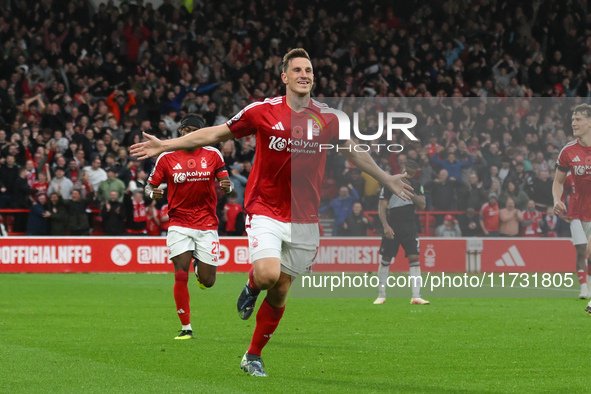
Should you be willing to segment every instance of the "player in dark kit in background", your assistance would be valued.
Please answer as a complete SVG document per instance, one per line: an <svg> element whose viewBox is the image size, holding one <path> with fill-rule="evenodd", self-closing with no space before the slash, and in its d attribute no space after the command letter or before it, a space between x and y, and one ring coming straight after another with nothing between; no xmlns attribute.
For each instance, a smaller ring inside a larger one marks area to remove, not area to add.
<svg viewBox="0 0 591 394"><path fill-rule="evenodd" d="M383 187L380 194L379 214L384 230L380 249L381 261L378 271L379 285L379 295L373 304L383 304L386 299L386 288L390 265L392 265L401 245L409 262L412 288L411 304L426 305L430 303L420 297L421 277L419 257L419 237L418 218L415 212L416 208L423 210L426 204L421 185L413 178L419 166L414 160L410 159L405 162L404 171L410 176L405 181L409 182L416 193L411 200L404 201Z"/></svg>
<svg viewBox="0 0 591 394"><path fill-rule="evenodd" d="M169 251L169 256L173 261L175 272L174 296L178 314L182 325L181 332L175 339L189 339L194 336L190 320L190 300L188 288L188 273L192 258L195 258L194 268L199 286L203 289L213 286L215 282L219 254L218 219L215 213L217 198L214 181L217 177L222 189L227 194L232 192L233 186L229 178L221 153L213 147L205 147L192 150L182 150L174 152L164 152L158 158L148 180L145 194L152 199L161 199L165 191L157 187L164 182L168 185L168 198L170 225L167 235L167 244ZM181 120L179 132L181 136L196 131L205 125L203 118L194 114L189 114Z"/></svg>
<svg viewBox="0 0 591 394"><path fill-rule="evenodd" d="M313 68L307 52L299 47L284 55L282 81L286 86L286 95L250 104L225 124L208 128L176 139L163 140L144 134L148 141L132 145L131 154L143 158L157 155L167 150L185 149L211 145L230 139L254 134L256 138L256 149L254 163L247 185L245 196L245 206L248 216L247 228L252 266L248 281L238 299L237 307L240 317L245 320L252 315L260 290L268 290L257 314L256 325L250 345L239 366L252 376L266 377L260 353L276 329L283 315L287 296L293 279L312 265L319 245L318 213L322 180L326 159L326 150L320 151L319 146L338 140L338 122L335 116L325 116L326 130L313 136L309 148L302 150L295 144L290 145L290 141L303 137L300 130L306 130L309 117L302 112L309 107L316 111L329 107L310 98L314 80ZM412 197L412 186L403 182L406 174L388 175L378 167L369 154L352 149L353 140L341 141L340 151L354 166L367 173L404 199Z"/></svg>

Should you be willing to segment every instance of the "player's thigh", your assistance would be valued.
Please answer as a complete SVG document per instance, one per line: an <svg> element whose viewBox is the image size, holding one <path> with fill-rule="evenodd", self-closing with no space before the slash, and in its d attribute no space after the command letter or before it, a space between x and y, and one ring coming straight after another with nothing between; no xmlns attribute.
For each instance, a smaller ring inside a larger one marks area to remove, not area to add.
<svg viewBox="0 0 591 394"><path fill-rule="evenodd" d="M380 247L380 255L382 256L382 260L386 260L389 261L393 258L395 258L398 251L400 245L399 238L396 234L393 239L388 238L383 236Z"/></svg>
<svg viewBox="0 0 591 394"><path fill-rule="evenodd" d="M167 245L169 257L172 260L176 270L180 269L188 271L190 265L192 253L195 249L193 238L190 233L191 229L186 229L178 226L174 226L169 229L167 236ZM179 268L176 266L180 264Z"/></svg>
<svg viewBox="0 0 591 394"><path fill-rule="evenodd" d="M574 245L586 245L589 239L584 230L582 222L578 219L573 219L570 224L571 236L571 240Z"/></svg>
<svg viewBox="0 0 591 394"><path fill-rule="evenodd" d="M176 256L171 258L172 261L174 266L175 272L181 270L187 272L189 271L191 264L193 254L193 250L189 250L182 253Z"/></svg>
<svg viewBox="0 0 591 394"><path fill-rule="evenodd" d="M289 241L285 242L283 247L281 261L281 272L285 273L292 276L296 276L310 270L313 264L317 254L319 245L319 231L317 223L293 223L291 226L291 236Z"/></svg>
<svg viewBox="0 0 591 394"><path fill-rule="evenodd" d="M264 259L272 258L277 260L281 259L281 253L284 240L288 239L289 223L283 223L265 216L255 215L247 220L247 232L249 243L249 250L252 263L253 262Z"/></svg>
<svg viewBox="0 0 591 394"><path fill-rule="evenodd" d="M591 240L591 221L581 221L581 224L587 240L586 244L587 243Z"/></svg>
<svg viewBox="0 0 591 394"><path fill-rule="evenodd" d="M201 263L212 266L217 268L219 261L219 237L217 231L213 230L193 230L192 235L195 249L194 256Z"/></svg>
<svg viewBox="0 0 591 394"><path fill-rule="evenodd" d="M420 254L420 246L418 234L414 233L405 234L400 241L401 245L405 252L405 255L407 258L411 256Z"/></svg>

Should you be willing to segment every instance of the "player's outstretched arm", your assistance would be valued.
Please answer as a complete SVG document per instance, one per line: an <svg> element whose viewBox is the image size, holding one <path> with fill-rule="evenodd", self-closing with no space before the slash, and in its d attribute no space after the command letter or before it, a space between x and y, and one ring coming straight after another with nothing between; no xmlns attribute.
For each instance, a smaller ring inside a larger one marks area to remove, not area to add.
<svg viewBox="0 0 591 394"><path fill-rule="evenodd" d="M389 175L381 169L367 152L358 152L351 148L354 143L350 139L341 146L345 147L339 151L353 164L362 171L368 174L381 184L385 186L404 201L409 200L413 195L413 187L408 183L403 180L409 176L406 174Z"/></svg>
<svg viewBox="0 0 591 394"><path fill-rule="evenodd" d="M164 152L182 150L193 150L204 146L213 145L234 137L226 123L221 125L204 128L199 130L174 139L161 140L149 134L143 133L143 135L147 140L131 146L130 152L133 157L137 157L141 160L151 157L155 157Z"/></svg>
<svg viewBox="0 0 591 394"><path fill-rule="evenodd" d="M562 196L564 189L564 183L566 179L566 173L558 169L555 171L555 176L552 187L552 192L554 204L554 213L557 215L562 215L565 210L566 212L566 207L562 200Z"/></svg>

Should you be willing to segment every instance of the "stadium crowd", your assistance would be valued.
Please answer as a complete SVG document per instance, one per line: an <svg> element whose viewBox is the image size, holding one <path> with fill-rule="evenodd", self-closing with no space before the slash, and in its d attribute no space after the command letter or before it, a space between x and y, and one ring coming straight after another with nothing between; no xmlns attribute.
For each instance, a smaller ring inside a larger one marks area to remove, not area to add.
<svg viewBox="0 0 591 394"><path fill-rule="evenodd" d="M418 177L427 197L427 210L457 213L436 215L437 233L471 235L568 236L568 227L548 210L553 204L551 188L557 153L573 137L569 122L573 106L591 97L591 29L589 4L582 2L534 1L410 1L395 9L379 1L322 2L317 0L197 1L188 8L166 0L157 8L142 0L115 5L112 0L95 8L86 0L64 2L16 0L0 2L0 209L30 209L30 213L3 215L11 232L38 235L92 234L98 211L104 234L159 234L167 229L167 206L143 198L142 191L154 161L134 161L127 149L147 132L162 138L176 138L180 117L189 112L201 113L209 125L221 124L252 102L284 94L280 81L282 55L293 47L306 47L312 58L316 81L312 95L346 111L360 111L360 130L377 130L379 108L416 115L415 142L398 129L391 140L377 143L398 143L405 148L397 153L371 147L373 158L385 170L396 174L408 158L420 164ZM360 219L359 203L365 211L377 211L379 185L332 150L328 155L321 207L336 218L334 234L351 235L353 227L368 231L372 224ZM220 234L242 232L244 191L256 149L254 137L219 145L236 190L229 200L219 191Z"/></svg>

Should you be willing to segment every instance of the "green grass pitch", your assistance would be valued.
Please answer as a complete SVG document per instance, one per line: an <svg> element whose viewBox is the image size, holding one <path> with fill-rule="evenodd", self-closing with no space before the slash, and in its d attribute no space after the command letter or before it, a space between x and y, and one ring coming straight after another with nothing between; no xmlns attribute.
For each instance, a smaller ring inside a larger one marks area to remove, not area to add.
<svg viewBox="0 0 591 394"><path fill-rule="evenodd" d="M198 338L186 341L172 340L180 327L172 296L172 274L5 274L0 276L0 393L134 393L335 392L433 392L456 393L511 392L590 392L589 352L591 316L584 314L585 301L573 299L432 299L430 306L411 306L408 299L388 299L385 305L375 306L370 299L289 299L284 318L263 354L270 377L266 379L251 378L239 370L239 362L249 343L255 320L241 321L235 311L236 298L246 279L246 274L220 274L214 287L205 291L200 290L192 277L190 283L192 322Z"/></svg>

